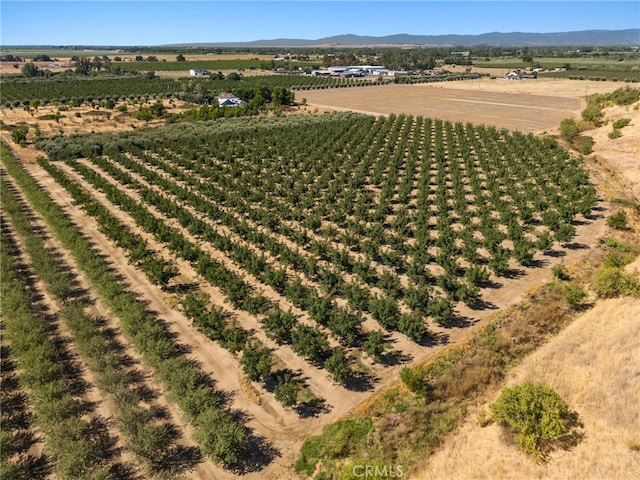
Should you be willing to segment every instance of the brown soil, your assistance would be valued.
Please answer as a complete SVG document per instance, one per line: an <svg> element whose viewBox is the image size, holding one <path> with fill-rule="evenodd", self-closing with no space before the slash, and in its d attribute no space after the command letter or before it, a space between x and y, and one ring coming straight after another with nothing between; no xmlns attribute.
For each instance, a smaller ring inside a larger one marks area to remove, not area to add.
<svg viewBox="0 0 640 480"><path fill-rule="evenodd" d="M482 78L477 80L406 85L399 84L358 88L314 90L296 92L296 101L306 98L309 109L336 110L349 110L378 115L387 115L391 113L403 113L459 122L493 125L497 127L536 133L555 131L563 118L576 117L585 104L583 98L585 93L608 92L620 87L616 82L582 82L566 80L528 80L518 81Z"/></svg>
<svg viewBox="0 0 640 480"><path fill-rule="evenodd" d="M611 180L617 182L621 191L633 197L636 201L640 201L640 109L638 103L633 106L618 106L606 108L605 113L606 120L602 126L585 133L593 138L595 142L593 154L589 155L589 159L608 169ZM620 129L621 137L611 139L607 136L613 131L613 122L619 119L630 119L631 121L629 125Z"/></svg>

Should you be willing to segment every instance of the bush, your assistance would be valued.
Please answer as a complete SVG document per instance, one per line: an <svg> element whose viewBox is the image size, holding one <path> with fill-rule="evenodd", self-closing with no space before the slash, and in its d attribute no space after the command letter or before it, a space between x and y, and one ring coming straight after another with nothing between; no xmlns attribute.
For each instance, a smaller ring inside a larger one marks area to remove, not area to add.
<svg viewBox="0 0 640 480"><path fill-rule="evenodd" d="M12 138L15 143L19 145L24 145L26 142L27 134L27 130L23 128L15 128L12 132Z"/></svg>
<svg viewBox="0 0 640 480"><path fill-rule="evenodd" d="M295 472L305 472L310 476L314 471L318 460L329 461L345 458L366 444L369 434L374 431L373 423L370 418L356 418L336 422L325 426L321 435L317 435L309 438L303 443L299 457L295 464Z"/></svg>
<svg viewBox="0 0 640 480"><path fill-rule="evenodd" d="M536 457L543 457L562 436L568 433L568 406L554 390L548 387L530 382L525 383L509 388L504 388L498 399L490 407L492 419L498 422L515 434L515 439L525 452Z"/></svg>
<svg viewBox="0 0 640 480"><path fill-rule="evenodd" d="M592 137L588 136L580 136L576 146L580 152L584 155L589 155L593 150L594 141Z"/></svg>
<svg viewBox="0 0 640 480"><path fill-rule="evenodd" d="M628 295L636 297L640 296L640 283L636 277L627 273L621 268L613 266L604 266L597 273L593 283L593 288L597 296L603 298L614 298L624 295Z"/></svg>
<svg viewBox="0 0 640 480"><path fill-rule="evenodd" d="M628 221L626 213L624 210L620 210L620 211L612 215L607 218L607 224L608 226L617 230L626 230L628 227Z"/></svg>
<svg viewBox="0 0 640 480"><path fill-rule="evenodd" d="M581 115L583 120L592 123L597 126L599 126L604 115L602 108L598 103L594 102L590 102L588 106L583 110Z"/></svg>
<svg viewBox="0 0 640 480"><path fill-rule="evenodd" d="M562 137L567 140L571 142L579 133L579 129L576 121L572 118L568 118L563 120L562 120L559 127L559 131Z"/></svg>
<svg viewBox="0 0 640 480"><path fill-rule="evenodd" d="M625 88L620 88L611 93L606 95L606 99L612 102L617 105L630 105L634 103L640 99L640 90L627 87ZM623 81L628 82L632 81L632 79L627 78Z"/></svg>
<svg viewBox="0 0 640 480"><path fill-rule="evenodd" d="M563 291L563 295L565 299L569 305L572 309L577 309L581 307L583 301L587 298L588 294L582 287L576 284L572 283L567 283L564 287Z"/></svg>
<svg viewBox="0 0 640 480"><path fill-rule="evenodd" d="M622 132L617 128L612 128L614 129L610 132L607 135L609 139L614 139L619 138L622 136Z"/></svg>
<svg viewBox="0 0 640 480"><path fill-rule="evenodd" d="M430 387L425 379L424 372L419 368L414 368L406 367L401 370L400 375L401 379L407 388L412 392L424 397L429 393Z"/></svg>
<svg viewBox="0 0 640 480"><path fill-rule="evenodd" d="M620 129L630 124L631 120L632 119L627 118L623 118L615 121L613 123L612 127L615 129Z"/></svg>
<svg viewBox="0 0 640 480"><path fill-rule="evenodd" d="M553 266L552 273L554 277L560 280L565 281L570 279L570 276L567 269L564 264L561 263Z"/></svg>
<svg viewBox="0 0 640 480"><path fill-rule="evenodd" d="M134 117L138 120L145 121L150 121L153 117L153 116L149 109L143 108L145 109L141 109L135 113Z"/></svg>

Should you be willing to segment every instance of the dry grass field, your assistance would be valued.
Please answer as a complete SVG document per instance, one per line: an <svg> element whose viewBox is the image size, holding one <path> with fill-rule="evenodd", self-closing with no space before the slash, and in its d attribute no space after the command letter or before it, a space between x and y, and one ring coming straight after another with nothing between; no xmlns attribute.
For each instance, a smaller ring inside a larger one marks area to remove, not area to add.
<svg viewBox="0 0 640 480"><path fill-rule="evenodd" d="M582 315L548 344L524 360L522 364L509 374L507 387L528 380L552 386L578 415L582 439L573 449L554 452L546 463L538 463L514 446L505 444L499 425L480 427L475 412L471 412L466 422L427 463L423 470L415 476L415 480L452 479L631 479L640 477L640 416L638 408L640 404L640 378L637 367L640 363L640 299L621 298L599 302L593 309ZM478 410L487 410L487 404L478 405Z"/></svg>

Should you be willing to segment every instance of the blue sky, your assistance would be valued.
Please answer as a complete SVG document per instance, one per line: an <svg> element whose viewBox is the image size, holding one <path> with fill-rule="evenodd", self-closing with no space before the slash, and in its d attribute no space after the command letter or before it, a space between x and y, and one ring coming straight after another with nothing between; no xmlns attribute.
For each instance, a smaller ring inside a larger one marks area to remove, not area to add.
<svg viewBox="0 0 640 480"><path fill-rule="evenodd" d="M311 1L245 1L223 2L202 0L196 1L128 1L122 0L100 1L12 1L0 0L0 45L157 45L177 43L250 41L261 39L292 38L314 39L346 33L376 36L404 33L420 35L461 34L478 34L492 32L556 32L594 29L615 30L640 27L640 1L534 1L516 0L490 1L376 1L366 0L345 2L339 0Z"/></svg>

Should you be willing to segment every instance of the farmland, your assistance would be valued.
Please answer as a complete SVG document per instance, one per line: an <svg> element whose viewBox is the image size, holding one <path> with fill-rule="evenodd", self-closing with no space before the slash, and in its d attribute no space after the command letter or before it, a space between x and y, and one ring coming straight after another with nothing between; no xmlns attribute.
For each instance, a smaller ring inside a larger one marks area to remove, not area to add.
<svg viewBox="0 0 640 480"><path fill-rule="evenodd" d="M548 92L493 93L478 80L437 85L394 85L297 92L309 105L286 114L177 124L115 132L75 134L61 122L27 146L2 147L3 251L12 252L6 282L24 307L37 297L49 313L84 367L65 373L82 377L89 389L60 391L59 398L70 404L91 399L98 405L83 415L69 407L63 417L79 431L76 442L94 447L96 440L82 420L114 418L105 434L119 449L101 456L86 447L83 465L66 471L64 457L56 449L56 433L46 422L24 427L44 431L45 442L34 449L45 454L60 476L69 478L125 471L144 476L180 473L197 478L276 478L295 458L304 438L344 415L381 388L397 380L399 371L461 341L495 311L518 302L524 289L543 280L552 265L580 257L603 231L605 208L580 161L552 139L530 133L555 129L560 120L577 112L583 106L578 94L549 96ZM4 110L3 124L36 123L29 112ZM25 363L17 344L21 332L10 331L11 361ZM23 383L29 399L37 398L40 384ZM359 110L376 115L348 112L313 114L314 110ZM70 103L66 115L93 108ZM145 102L119 92L116 102ZM31 218L33 227L20 222L20 216ZM118 369L130 376L112 378ZM96 345L82 346L88 336ZM102 358L116 344L115 354Z"/></svg>
<svg viewBox="0 0 640 480"><path fill-rule="evenodd" d="M400 111L415 115L444 119L455 122L469 122L493 125L503 128L535 133L555 131L562 119L578 115L584 104L584 93L613 91L621 86L608 82L570 82L565 80L531 81L509 81L502 79L482 78L463 82L449 82L413 85L387 85L369 89L360 89L356 91L331 91L317 90L298 93L298 97L304 97L309 105L328 110L353 110L376 114L387 114Z"/></svg>

